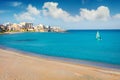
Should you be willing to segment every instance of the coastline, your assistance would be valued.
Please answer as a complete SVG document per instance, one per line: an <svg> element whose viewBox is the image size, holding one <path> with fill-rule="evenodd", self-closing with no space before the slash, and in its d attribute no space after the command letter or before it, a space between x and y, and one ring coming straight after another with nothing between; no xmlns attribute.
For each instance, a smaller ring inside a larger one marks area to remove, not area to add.
<svg viewBox="0 0 120 80"><path fill-rule="evenodd" d="M25 33L23 32L3 32L5 33L0 33L1 34L14 34L21 33Z"/></svg>
<svg viewBox="0 0 120 80"><path fill-rule="evenodd" d="M27 80L25 79L34 80L38 80L42 79L47 80L67 80L65 79L74 80L107 80L119 80L120 76L120 70L117 71L115 70L100 68L89 66L71 63L58 60L47 58L34 56L30 55L15 51L10 50L6 48L7 49L4 49L0 48L0 53L1 51L0 57L1 61L0 59L0 79L3 80L15 80L13 79L20 80ZM40 76L41 74L41 78Z"/></svg>
<svg viewBox="0 0 120 80"><path fill-rule="evenodd" d="M63 62L68 63L78 65L78 64L84 66L93 67L102 69L115 70L117 71L118 69L120 72L120 65L114 64L112 64L100 62L85 60L73 59L60 57L50 56L41 54L37 54L30 52L23 51L12 48L6 46L0 45L0 49L6 50L9 51L15 51L13 52L19 53L25 55L31 56L35 57L40 58L51 60L59 61L65 63Z"/></svg>

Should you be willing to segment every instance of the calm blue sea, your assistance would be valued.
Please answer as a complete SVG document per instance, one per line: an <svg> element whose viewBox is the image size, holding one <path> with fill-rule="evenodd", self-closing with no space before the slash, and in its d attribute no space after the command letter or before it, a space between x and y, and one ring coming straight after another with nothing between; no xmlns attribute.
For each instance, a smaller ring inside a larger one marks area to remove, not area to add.
<svg viewBox="0 0 120 80"><path fill-rule="evenodd" d="M96 30L70 30L64 33L47 33L31 32L12 34L8 34L0 35L0 45L1 45L19 50L25 51L27 52L31 52L36 54L59 57L74 59L83 60L87 60L91 61L107 63L120 65L120 30L99 30L100 34L102 38L102 40L100 41L96 40Z"/></svg>

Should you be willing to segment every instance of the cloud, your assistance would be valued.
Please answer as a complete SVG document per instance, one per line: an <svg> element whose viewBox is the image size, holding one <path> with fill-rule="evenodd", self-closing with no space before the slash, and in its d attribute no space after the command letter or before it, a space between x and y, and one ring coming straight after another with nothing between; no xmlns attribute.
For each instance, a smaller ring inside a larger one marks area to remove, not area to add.
<svg viewBox="0 0 120 80"><path fill-rule="evenodd" d="M109 19L110 17L110 12L108 8L109 7L101 6L96 9L98 10L92 10L84 9L80 9L80 13L81 17L82 17L87 20L100 20L105 21Z"/></svg>
<svg viewBox="0 0 120 80"><path fill-rule="evenodd" d="M0 9L0 13L3 13L7 11L1 10Z"/></svg>
<svg viewBox="0 0 120 80"><path fill-rule="evenodd" d="M8 10L0 10L0 14L11 12Z"/></svg>
<svg viewBox="0 0 120 80"><path fill-rule="evenodd" d="M120 19L120 14L117 14L112 17L115 19Z"/></svg>
<svg viewBox="0 0 120 80"><path fill-rule="evenodd" d="M21 2L11 2L11 5L15 7L19 6L23 3Z"/></svg>
<svg viewBox="0 0 120 80"><path fill-rule="evenodd" d="M45 2L44 5L43 5L41 10L39 10L35 7L30 4L28 6L26 9L26 12L23 12L18 14L14 14L15 19L19 21L30 20L28 21L33 21L39 18L36 17L43 15L41 16L46 17L44 16L48 17L48 16L53 18L55 19L62 20L66 22L73 22L88 21L105 21L115 18L120 18L120 14L116 14L115 16L110 16L110 11L108 7L104 6L100 6L96 9L92 9L90 10L85 8L81 8L79 12L79 14L74 15L74 16L70 14L70 13L66 11L61 8L58 7L59 4L56 2Z"/></svg>
<svg viewBox="0 0 120 80"><path fill-rule="evenodd" d="M33 7L30 3L27 8L28 13L35 15L39 15L40 14L40 10L39 10L35 7Z"/></svg>
<svg viewBox="0 0 120 80"><path fill-rule="evenodd" d="M54 2L46 2L45 4L44 2L43 11L43 15L48 16L50 16L57 19L61 19L65 21L79 21L80 20L80 16L76 15L77 16L71 16L68 12L63 10L62 8L58 8L58 3Z"/></svg>
<svg viewBox="0 0 120 80"><path fill-rule="evenodd" d="M35 7L30 4L29 4L27 8L26 7L26 12L23 12L19 14L14 14L15 19L19 21L26 21L24 20L34 21L36 16L39 16L40 14L40 10L39 10Z"/></svg>
<svg viewBox="0 0 120 80"><path fill-rule="evenodd" d="M80 14L73 16L69 13L61 8L58 8L58 3L54 2L46 2L45 4L44 2L43 10L43 14L46 16L50 16L57 19L61 19L65 21L69 21L76 22L83 20L91 20L89 21L93 20L91 21L95 20L99 20L104 21L108 20L110 16L110 12L108 8L109 7L101 6L99 7L95 10L90 10L81 8L79 14L80 12Z"/></svg>
<svg viewBox="0 0 120 80"><path fill-rule="evenodd" d="M33 18L31 14L27 12L25 12L21 14L14 14L15 19L19 21L29 20L32 21L36 18Z"/></svg>

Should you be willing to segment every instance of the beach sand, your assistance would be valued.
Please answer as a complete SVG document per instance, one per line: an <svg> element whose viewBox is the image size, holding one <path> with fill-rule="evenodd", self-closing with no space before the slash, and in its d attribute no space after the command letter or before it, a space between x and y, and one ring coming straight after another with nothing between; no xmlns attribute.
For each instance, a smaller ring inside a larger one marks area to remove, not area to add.
<svg viewBox="0 0 120 80"><path fill-rule="evenodd" d="M74 64L65 62L58 60L54 60L38 57L28 55L24 54L20 53L22 52L17 52L8 50L0 49L0 80L120 80L120 70L116 71L114 70L98 68L89 66L82 65L78 64Z"/></svg>

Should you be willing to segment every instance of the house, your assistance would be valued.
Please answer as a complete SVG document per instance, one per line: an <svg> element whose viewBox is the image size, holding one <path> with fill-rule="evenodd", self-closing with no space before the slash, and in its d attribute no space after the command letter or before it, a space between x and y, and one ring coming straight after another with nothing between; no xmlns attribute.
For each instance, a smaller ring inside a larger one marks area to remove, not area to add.
<svg viewBox="0 0 120 80"><path fill-rule="evenodd" d="M40 24L36 26L35 29L36 32L46 32L46 27L44 25Z"/></svg>
<svg viewBox="0 0 120 80"><path fill-rule="evenodd" d="M0 25L0 32L5 32L6 31L6 27L4 25Z"/></svg>

